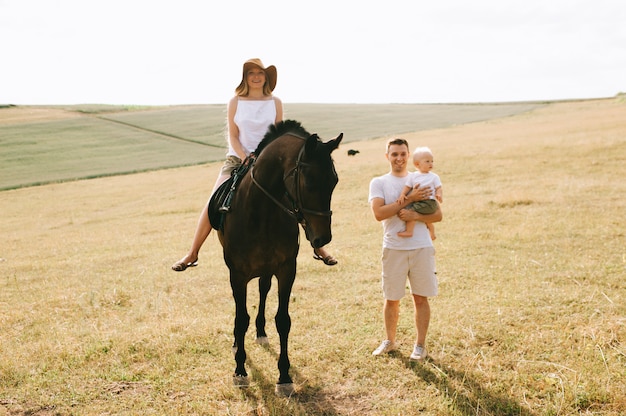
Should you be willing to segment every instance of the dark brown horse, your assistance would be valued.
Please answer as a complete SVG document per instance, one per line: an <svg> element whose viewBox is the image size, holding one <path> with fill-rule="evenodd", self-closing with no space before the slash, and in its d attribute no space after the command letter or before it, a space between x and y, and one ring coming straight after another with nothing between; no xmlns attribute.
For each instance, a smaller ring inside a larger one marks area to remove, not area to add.
<svg viewBox="0 0 626 416"><path fill-rule="evenodd" d="M244 340L250 319L246 303L248 282L259 277L260 303L256 322L257 342L266 343L265 322L265 301L271 285L272 276L276 276L278 283L278 309L274 319L280 339L279 377L275 392L280 395L290 395L294 390L292 380L289 374L288 341L291 324L289 312L289 300L296 273L296 259L299 248L299 224L303 226L307 240L316 249L331 242L331 197L338 180L331 154L342 140L343 134L324 144L317 135L311 135L296 121L288 120L272 126L255 152L255 156L246 160L247 168L239 171L215 193L209 205L210 221L218 231L219 239L223 247L224 260L230 271L230 281L236 308L234 327L234 345L236 367L233 379L236 385L248 385L248 380L245 365L246 356ZM237 183L235 193L227 194L234 178Z"/></svg>

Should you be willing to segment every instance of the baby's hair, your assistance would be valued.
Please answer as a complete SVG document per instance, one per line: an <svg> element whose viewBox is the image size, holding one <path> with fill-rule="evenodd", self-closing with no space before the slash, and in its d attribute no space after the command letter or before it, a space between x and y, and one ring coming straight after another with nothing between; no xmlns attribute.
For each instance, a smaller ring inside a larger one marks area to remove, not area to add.
<svg viewBox="0 0 626 416"><path fill-rule="evenodd" d="M413 153L413 157L414 159L418 156L424 154L429 154L432 156L433 154L429 147L419 147L415 149Z"/></svg>

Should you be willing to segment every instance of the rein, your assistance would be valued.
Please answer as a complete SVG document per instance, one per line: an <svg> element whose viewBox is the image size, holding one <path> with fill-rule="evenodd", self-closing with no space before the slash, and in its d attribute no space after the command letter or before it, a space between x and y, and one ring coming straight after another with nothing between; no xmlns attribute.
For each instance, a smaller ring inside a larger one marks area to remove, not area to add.
<svg viewBox="0 0 626 416"><path fill-rule="evenodd" d="M306 227L306 220L304 217L304 213L321 216L326 216L330 217L332 214L332 210L324 211L319 211L307 209L302 206L301 191L299 182L300 168L309 164L302 162L304 151L306 145L303 145L299 152L294 168L287 173L283 178L283 185L285 180L285 179L292 175L294 176L295 192L296 196L294 200L290 193L285 192L291 203L292 207L291 209L287 207L267 191L254 177L254 164L250 169L250 173L252 181L257 187L277 205L299 223L305 227ZM295 136L303 139L303 137Z"/></svg>

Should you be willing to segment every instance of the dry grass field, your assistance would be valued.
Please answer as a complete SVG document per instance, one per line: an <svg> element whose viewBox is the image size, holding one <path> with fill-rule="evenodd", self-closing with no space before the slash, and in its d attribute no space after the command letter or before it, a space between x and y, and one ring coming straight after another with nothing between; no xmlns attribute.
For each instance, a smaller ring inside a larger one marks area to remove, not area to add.
<svg viewBox="0 0 626 416"><path fill-rule="evenodd" d="M435 171L443 178L445 219L438 225L436 242L440 295L433 299L428 345L432 357L422 365L409 362L413 331L411 300L403 299L399 327L400 351L385 357L370 356L382 337L380 274L381 228L369 210L367 195L370 178L386 172L385 138L349 143L334 154L340 180L333 199L333 241L329 247L341 263L331 268L313 260L304 237L298 261L298 274L292 295L290 353L296 394L288 399L274 396L278 342L273 322L277 292L272 288L268 310L269 349L253 344L254 330L248 330L248 366L253 382L248 389L235 389L230 379L235 365L231 350L234 307L217 237L210 236L202 251L199 266L178 274L168 268L188 247L197 217L221 165L217 163L48 185L0 192L0 415L621 415L626 413L626 157L626 102L619 96L611 99L554 103L518 115L403 135L412 146L427 145L435 152ZM256 289L250 284L249 312L254 318ZM347 157L346 148L359 149L359 155Z"/></svg>

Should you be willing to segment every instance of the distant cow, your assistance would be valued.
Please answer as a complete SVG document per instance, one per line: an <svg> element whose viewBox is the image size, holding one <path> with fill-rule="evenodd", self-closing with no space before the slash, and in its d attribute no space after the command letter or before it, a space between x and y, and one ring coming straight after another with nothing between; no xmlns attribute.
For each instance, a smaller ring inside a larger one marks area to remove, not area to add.
<svg viewBox="0 0 626 416"><path fill-rule="evenodd" d="M359 150L350 149L347 151L347 155L349 156L353 156L359 153L360 153Z"/></svg>

